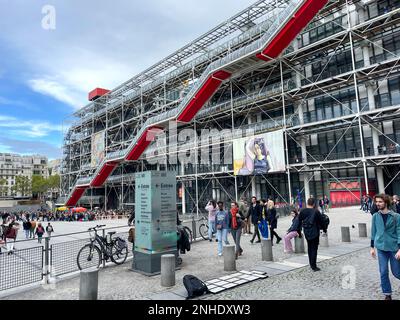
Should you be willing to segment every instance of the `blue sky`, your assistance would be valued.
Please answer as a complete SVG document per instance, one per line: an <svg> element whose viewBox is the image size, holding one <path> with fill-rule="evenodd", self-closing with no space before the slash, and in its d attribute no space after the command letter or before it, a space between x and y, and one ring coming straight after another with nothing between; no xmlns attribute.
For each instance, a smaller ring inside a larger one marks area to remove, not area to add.
<svg viewBox="0 0 400 320"><path fill-rule="evenodd" d="M61 157L63 133L72 119L71 114L79 108L87 104L87 93L95 87L113 88L162 58L254 2L253 0L154 0L148 1L118 0L114 1L102 0L98 1L90 0L83 1L73 0L0 0L0 152L8 152L26 154L38 153L46 155L51 159ZM42 21L45 16L41 10L46 4L55 7L55 30L42 29Z"/></svg>

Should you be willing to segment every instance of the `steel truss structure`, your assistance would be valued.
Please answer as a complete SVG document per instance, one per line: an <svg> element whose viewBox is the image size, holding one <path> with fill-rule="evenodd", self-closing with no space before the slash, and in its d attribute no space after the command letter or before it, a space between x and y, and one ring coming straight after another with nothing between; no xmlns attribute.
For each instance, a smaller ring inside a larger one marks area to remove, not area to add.
<svg viewBox="0 0 400 320"><path fill-rule="evenodd" d="M361 178L366 193L381 191L400 192L399 166L400 162L400 44L400 1L389 0L372 2L360 1L259 1L145 71L75 113L78 118L65 135L62 183L65 204L74 205L82 195L81 204L110 208L134 206L134 173L145 170L175 170L179 181L177 193L182 213L199 212L210 198L230 201L244 196L273 197L279 202L293 202L297 194L321 196L328 193L328 181L336 181L358 201L360 196L348 189L343 179ZM286 173L246 177L233 175L232 142L236 137L262 133L279 129L284 130ZM274 43L301 10L310 10L310 6L315 8L301 32L291 33L290 45L275 50ZM104 130L106 139L105 160L96 168L90 167L92 135ZM191 154L191 162L171 164L171 156ZM218 160L211 157L205 164L201 154L211 150L217 151ZM177 134L188 128L197 133L188 140ZM202 130L217 130L209 135L211 139L199 140ZM178 126L178 130L171 130L171 121Z"/></svg>

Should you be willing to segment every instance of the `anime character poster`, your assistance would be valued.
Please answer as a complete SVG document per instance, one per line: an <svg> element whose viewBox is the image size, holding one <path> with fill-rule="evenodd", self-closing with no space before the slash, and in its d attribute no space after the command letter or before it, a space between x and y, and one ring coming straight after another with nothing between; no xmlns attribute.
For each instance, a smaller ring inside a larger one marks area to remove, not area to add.
<svg viewBox="0 0 400 320"><path fill-rule="evenodd" d="M105 131L102 131L97 133L92 136L91 147L91 165L92 167L96 167L101 163L104 158L105 144Z"/></svg>
<svg viewBox="0 0 400 320"><path fill-rule="evenodd" d="M257 175L275 172L280 172L285 171L284 144L283 143L283 130L276 130L278 131L270 132L265 134L237 139L233 143L234 169L234 175Z"/></svg>

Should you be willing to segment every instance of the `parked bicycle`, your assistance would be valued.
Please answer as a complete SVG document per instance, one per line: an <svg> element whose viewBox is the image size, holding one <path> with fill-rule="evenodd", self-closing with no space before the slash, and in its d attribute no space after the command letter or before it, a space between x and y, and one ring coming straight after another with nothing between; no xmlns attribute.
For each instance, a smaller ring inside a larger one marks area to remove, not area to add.
<svg viewBox="0 0 400 320"><path fill-rule="evenodd" d="M205 240L208 240L208 233L209 229L208 218L204 216L203 216L199 219L198 223L200 223L199 228L199 233L201 237Z"/></svg>
<svg viewBox="0 0 400 320"><path fill-rule="evenodd" d="M98 235L97 232L99 228L105 227L105 225L98 225L88 229L90 236L90 243L83 246L78 253L77 258L77 263L80 270L92 267L99 267L101 263L105 260L107 262L110 258L113 263L119 265L123 264L126 260L128 255L128 248L127 244L125 240L119 237L111 238L117 232L108 232L109 237L103 237Z"/></svg>

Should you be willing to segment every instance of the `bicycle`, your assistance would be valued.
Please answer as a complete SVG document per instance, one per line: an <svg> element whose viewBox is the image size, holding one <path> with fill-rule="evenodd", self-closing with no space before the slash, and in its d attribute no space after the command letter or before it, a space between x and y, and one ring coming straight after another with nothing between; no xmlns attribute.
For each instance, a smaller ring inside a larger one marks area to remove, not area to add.
<svg viewBox="0 0 400 320"><path fill-rule="evenodd" d="M208 218L204 216L202 216L199 220L199 224L202 220L204 222L199 225L199 233L201 237L205 240L208 240L208 233L209 229Z"/></svg>
<svg viewBox="0 0 400 320"><path fill-rule="evenodd" d="M117 232L108 232L109 238L109 242L106 237L99 236L97 233L98 229L106 225L98 225L88 229L90 236L90 243L83 246L78 253L77 258L77 262L79 270L89 268L94 266L99 268L101 263L105 260L107 262L110 258L113 263L117 265L121 265L126 261L128 254L128 247L126 241L118 237L112 239L112 236Z"/></svg>

